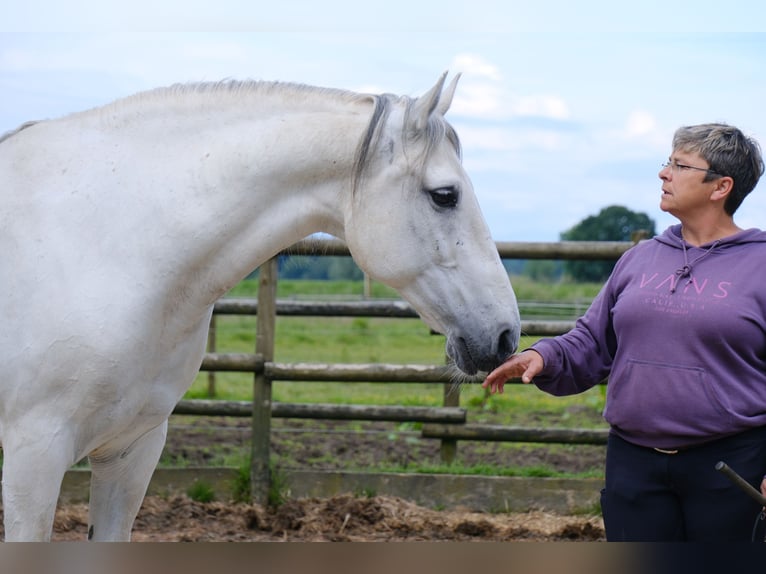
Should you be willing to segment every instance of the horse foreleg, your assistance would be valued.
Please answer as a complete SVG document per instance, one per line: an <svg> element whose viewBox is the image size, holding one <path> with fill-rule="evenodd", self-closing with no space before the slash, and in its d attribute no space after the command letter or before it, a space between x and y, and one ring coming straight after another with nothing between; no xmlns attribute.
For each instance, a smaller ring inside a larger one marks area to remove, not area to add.
<svg viewBox="0 0 766 574"><path fill-rule="evenodd" d="M72 462L65 454L73 452L70 443L63 444L55 437L43 437L21 432L22 426L18 426L13 437L4 437L3 450L2 485L5 537L5 541L48 541L51 537L57 502L64 474Z"/></svg>
<svg viewBox="0 0 766 574"><path fill-rule="evenodd" d="M143 435L127 448L106 452L100 452L89 457L91 464L91 477L88 538L95 541L129 541L134 520L140 508L149 483L164 446L168 420Z"/></svg>

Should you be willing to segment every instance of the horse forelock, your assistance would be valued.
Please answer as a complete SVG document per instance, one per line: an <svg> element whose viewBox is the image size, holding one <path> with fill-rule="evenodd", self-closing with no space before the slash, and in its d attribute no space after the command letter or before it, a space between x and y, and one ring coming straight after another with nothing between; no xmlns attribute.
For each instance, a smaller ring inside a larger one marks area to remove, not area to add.
<svg viewBox="0 0 766 574"><path fill-rule="evenodd" d="M382 130L378 129L386 120L389 115L392 106L396 101L405 100L405 109L403 122L402 145L406 146L408 142L417 142L420 146L418 153L408 157L418 171L423 169L433 149L444 142L445 137L455 151L459 158L462 158L462 147L457 133L441 113L431 113L423 129L414 129L414 123L410 121L410 114L415 99L400 97L389 94L383 94L379 96L374 96L374 109L369 123L358 148L355 164L353 190L356 191L364 172L371 149L376 145Z"/></svg>
<svg viewBox="0 0 766 574"><path fill-rule="evenodd" d="M448 121L440 114L432 114L428 121L427 130L428 134L429 150L435 145L441 142L445 137L450 142L459 158L462 158L462 148L459 137L456 131Z"/></svg>

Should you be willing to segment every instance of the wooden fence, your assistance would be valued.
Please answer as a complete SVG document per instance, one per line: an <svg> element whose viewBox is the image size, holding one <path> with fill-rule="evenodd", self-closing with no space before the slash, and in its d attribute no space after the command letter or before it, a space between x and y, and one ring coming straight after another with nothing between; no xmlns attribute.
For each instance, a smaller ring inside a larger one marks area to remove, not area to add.
<svg viewBox="0 0 766 574"><path fill-rule="evenodd" d="M570 429L529 429L466 424L466 410L459 407L459 393L454 392L449 367L445 365L420 365L277 363L273 361L276 315L395 317L418 317L417 313L405 302L387 301L311 302L281 301L276 300L277 266L275 258L260 267L258 300L222 299L215 304L214 314L258 315L255 352L251 354L209 352L201 365L204 371L233 371L254 373L253 402L190 400L180 401L174 414L242 416L252 418L252 440L251 482L253 499L260 502L267 500L269 486L270 430L272 417L423 422L422 436L442 440L442 460L452 461L458 440L549 442L565 442L587 444L603 444L606 440L606 431ZM444 383L444 407L412 407L271 403L271 385L273 381L303 381ZM498 251L502 259L548 259L615 260L634 244L630 242L595 242L519 243L497 242ZM282 254L291 255L350 255L344 243L337 240L301 241ZM556 335L570 330L574 321L522 321L522 332L531 335Z"/></svg>

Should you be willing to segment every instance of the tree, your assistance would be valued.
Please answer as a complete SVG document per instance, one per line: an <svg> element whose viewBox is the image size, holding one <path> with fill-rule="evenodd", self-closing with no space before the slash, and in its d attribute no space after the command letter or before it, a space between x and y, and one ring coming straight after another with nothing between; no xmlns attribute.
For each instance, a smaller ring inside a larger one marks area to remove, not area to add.
<svg viewBox="0 0 766 574"><path fill-rule="evenodd" d="M363 279L364 274L350 256L307 256L279 255L279 277L285 279L337 280L343 280L358 281Z"/></svg>
<svg viewBox="0 0 766 574"><path fill-rule="evenodd" d="M535 281L546 282L550 283L560 280L563 272L563 267L562 262L554 260L546 260L535 259L531 260L526 260L523 268L524 274L528 276Z"/></svg>
<svg viewBox="0 0 766 574"><path fill-rule="evenodd" d="M655 235L655 222L645 214L634 212L622 206L613 205L602 209L597 215L588 217L570 229L560 234L561 240L574 241L630 241L634 239L635 234L640 233L648 237ZM614 267L614 261L565 261L565 272L577 281L602 282L606 280Z"/></svg>

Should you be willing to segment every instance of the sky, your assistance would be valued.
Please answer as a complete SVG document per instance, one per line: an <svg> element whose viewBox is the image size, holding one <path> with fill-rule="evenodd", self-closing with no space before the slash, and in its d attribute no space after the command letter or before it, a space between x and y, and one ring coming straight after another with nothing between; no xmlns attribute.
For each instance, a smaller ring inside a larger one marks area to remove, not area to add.
<svg viewBox="0 0 766 574"><path fill-rule="evenodd" d="M288 81L360 91L418 96L427 91L444 71L462 74L448 118L461 137L464 163L495 241L558 241L561 233L609 205L620 205L648 215L660 231L677 220L660 211L660 165L668 159L673 131L682 125L710 122L729 122L766 145L766 8L763 0L731 0L724 2L645 0L635 5L591 0L487 0L424 2L397 0L375 3L341 0L144 0L118 1L96 0L0 0L0 134L30 120L53 118L96 106L147 89L179 82L216 81L226 78ZM745 201L734 218L740 226L766 228L766 180Z"/></svg>

